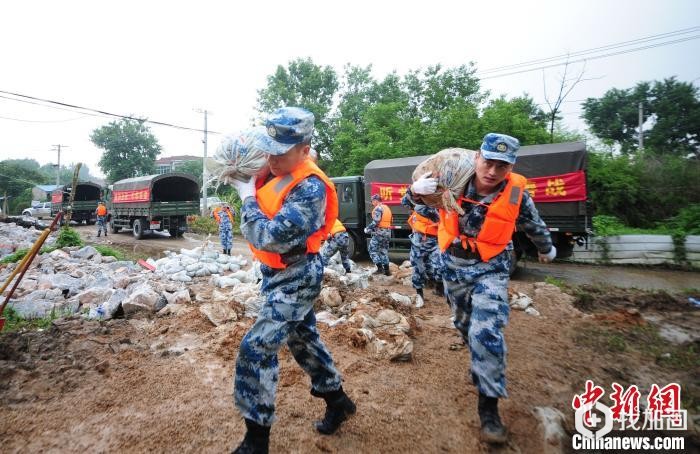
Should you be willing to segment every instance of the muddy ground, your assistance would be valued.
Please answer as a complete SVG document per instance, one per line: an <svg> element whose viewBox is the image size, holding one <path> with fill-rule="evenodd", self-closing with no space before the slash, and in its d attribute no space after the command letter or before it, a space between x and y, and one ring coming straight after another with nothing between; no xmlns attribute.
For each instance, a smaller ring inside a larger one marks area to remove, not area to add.
<svg viewBox="0 0 700 454"><path fill-rule="evenodd" d="M443 299L426 292L426 306L413 310L413 361L399 363L377 360L353 340L352 328L342 325L331 328L320 324L321 333L343 375L345 388L358 405L358 412L334 436L318 435L311 422L323 414L323 402L309 395L309 381L285 348L280 355L280 383L277 401L277 421L271 433L271 452L311 453L502 452L540 453L545 449L533 408L554 407L563 413L568 438L573 432L572 397L584 391L584 381L590 378L610 392L612 382L640 386L644 397L651 384L681 383L684 407L692 414L700 414L700 341L692 334L700 332L700 311L689 304L686 296L597 286L561 288L546 283L514 280L511 289L531 295L540 318L513 309L507 330L509 399L502 402L501 414L511 433L509 445L495 450L478 441L477 395L468 378L469 354L451 323L449 309ZM3 452L227 452L237 445L245 428L232 403L232 373L238 346L252 319L215 327L192 305L185 314L139 320L85 321L77 317L59 320L43 332L7 333L0 335L0 435ZM677 345L660 336L660 327L667 326L690 337ZM395 282L381 285L373 281L371 292L397 291L411 295L411 289ZM695 428L686 433L686 449L700 449L700 439Z"/></svg>

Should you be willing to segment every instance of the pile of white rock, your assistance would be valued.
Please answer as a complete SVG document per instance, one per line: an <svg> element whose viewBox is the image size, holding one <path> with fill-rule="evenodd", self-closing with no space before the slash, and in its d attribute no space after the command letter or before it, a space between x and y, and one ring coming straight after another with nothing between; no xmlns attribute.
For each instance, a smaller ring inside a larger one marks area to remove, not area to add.
<svg viewBox="0 0 700 454"><path fill-rule="evenodd" d="M15 223L0 223L0 259L15 252L20 249L30 249L43 232L32 227L27 228L19 226ZM55 237L49 236L43 245L48 245L55 243Z"/></svg>

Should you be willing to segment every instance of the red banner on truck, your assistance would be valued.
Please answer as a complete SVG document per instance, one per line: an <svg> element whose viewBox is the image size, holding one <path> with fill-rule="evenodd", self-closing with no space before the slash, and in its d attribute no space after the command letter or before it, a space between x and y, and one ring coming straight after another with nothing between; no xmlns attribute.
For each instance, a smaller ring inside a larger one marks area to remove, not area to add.
<svg viewBox="0 0 700 454"><path fill-rule="evenodd" d="M570 173L543 177L531 178L527 180L526 188L536 203L586 201L586 180L584 170ZM378 194L381 198L383 203L390 205L399 205L409 186L408 184L404 184L373 182L371 184L371 195Z"/></svg>
<svg viewBox="0 0 700 454"><path fill-rule="evenodd" d="M150 198L150 189L140 189L138 190L128 190L114 191L112 197L112 202L115 203L149 202Z"/></svg>

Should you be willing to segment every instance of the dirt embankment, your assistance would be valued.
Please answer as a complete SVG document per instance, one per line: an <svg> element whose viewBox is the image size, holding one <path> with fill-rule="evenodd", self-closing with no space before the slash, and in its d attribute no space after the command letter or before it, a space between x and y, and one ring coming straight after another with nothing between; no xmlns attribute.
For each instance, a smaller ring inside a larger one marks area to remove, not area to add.
<svg viewBox="0 0 700 454"><path fill-rule="evenodd" d="M233 366L240 340L252 322L248 319L215 327L193 305L182 314L145 319L86 321L76 317L57 321L44 332L0 334L0 437L5 452L172 452L225 452L236 446L244 434L244 426L231 400ZM651 317L676 312L698 332L700 312L681 300L617 290L611 295L592 289L578 289L572 297L551 284L513 282L513 290L531 295L540 317L513 310L507 330L509 398L501 403L502 415L512 434L508 445L494 452L542 453L544 448L533 409L537 407L554 407L566 415L565 428L569 437L574 431L571 404L574 394L583 393L585 381L590 378L610 392L612 381L628 386L636 383L645 394L651 384L681 383L688 413L700 413L698 341L677 345L665 340ZM488 452L490 448L478 441L477 395L469 380L469 354L451 323L450 311L444 300L426 292L426 305L420 309L404 309L414 320L411 329L414 345L412 362L397 363L373 358L353 337L351 328L342 324L332 328L320 324L320 331L345 379L344 386L358 406L358 411L334 437L315 433L311 422L323 414L323 403L309 394L309 381L285 348L280 355L281 370L277 406L278 421L272 428L271 452L390 452ZM389 290L409 294L412 290L398 283L372 283L367 295ZM686 449L700 447L697 434L687 433Z"/></svg>

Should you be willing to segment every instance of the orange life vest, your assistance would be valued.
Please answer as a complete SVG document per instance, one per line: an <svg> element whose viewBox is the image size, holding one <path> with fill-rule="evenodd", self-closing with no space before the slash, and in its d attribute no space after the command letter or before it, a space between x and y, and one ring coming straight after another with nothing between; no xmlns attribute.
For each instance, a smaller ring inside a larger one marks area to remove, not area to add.
<svg viewBox="0 0 700 454"><path fill-rule="evenodd" d="M98 205L96 212L97 215L100 216L104 216L107 214L107 210L106 206L102 205Z"/></svg>
<svg viewBox="0 0 700 454"><path fill-rule="evenodd" d="M378 204L373 210L373 217L374 219L374 214L377 209L381 207L382 209L382 216L378 224L378 228L390 228L392 220L392 213L389 207L383 204Z"/></svg>
<svg viewBox="0 0 700 454"><path fill-rule="evenodd" d="M412 211L408 219L408 223L414 231L420 232L426 235L437 236L438 232L438 222L435 222L426 217L419 214L414 211Z"/></svg>
<svg viewBox="0 0 700 454"><path fill-rule="evenodd" d="M476 238L471 238L459 233L458 219L459 215L454 211L439 210L440 214L440 221L438 231L438 243L442 252L446 251L452 244L455 239L459 236L463 248L467 249L467 244L473 250L478 251L482 261L486 262L503 251L511 239L516 227L515 223L519 214L523 193L527 179L521 175L511 172L506 178L507 183L505 187L488 206L483 224ZM471 201L462 197L459 201Z"/></svg>
<svg viewBox="0 0 700 454"><path fill-rule="evenodd" d="M331 235L334 235L340 232L343 232L347 230L339 219L336 219L336 220L330 232Z"/></svg>
<svg viewBox="0 0 700 454"><path fill-rule="evenodd" d="M217 222L217 223L221 223L220 213L224 211L222 207L216 207L213 212L213 216ZM233 215L231 211L230 210L225 213L229 216L228 217L233 225Z"/></svg>
<svg viewBox="0 0 700 454"><path fill-rule="evenodd" d="M288 193L303 180L312 175L319 177L324 182L326 189L326 204L324 225L308 237L306 243L306 253L315 253L319 252L321 244L333 227L338 214L338 202L334 184L310 159L305 159L288 174L280 177L275 177L257 189L256 199L261 210L270 220L279 212ZM281 269L286 268L279 253L265 251L256 248L249 244L250 249L258 260L272 268Z"/></svg>

